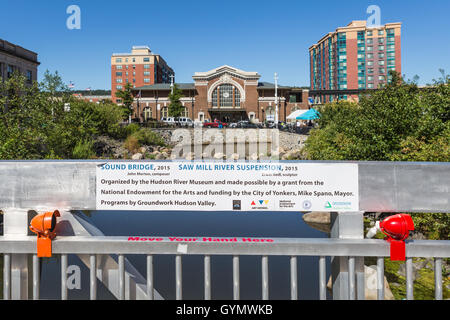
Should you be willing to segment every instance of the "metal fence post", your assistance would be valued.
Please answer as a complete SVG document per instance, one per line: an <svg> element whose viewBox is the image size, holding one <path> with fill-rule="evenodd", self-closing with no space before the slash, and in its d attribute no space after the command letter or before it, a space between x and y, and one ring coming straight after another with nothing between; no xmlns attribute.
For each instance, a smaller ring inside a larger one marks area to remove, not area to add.
<svg viewBox="0 0 450 320"><path fill-rule="evenodd" d="M28 300L29 291L29 283L31 279L29 276L29 265L30 263L28 254L11 254L11 299L18 300ZM12 208L4 209L4 236L12 237L28 236L28 228L30 220L30 215L26 209Z"/></svg>
<svg viewBox="0 0 450 320"><path fill-rule="evenodd" d="M350 298L349 293L350 287L350 283L356 283L356 298L362 301L365 297L364 274L364 257L358 257L354 258L354 276L357 278L350 282L349 281L348 257L331 257L332 286L333 298L335 300L346 300ZM330 238L349 239L364 239L363 226L363 212L331 212L331 231Z"/></svg>

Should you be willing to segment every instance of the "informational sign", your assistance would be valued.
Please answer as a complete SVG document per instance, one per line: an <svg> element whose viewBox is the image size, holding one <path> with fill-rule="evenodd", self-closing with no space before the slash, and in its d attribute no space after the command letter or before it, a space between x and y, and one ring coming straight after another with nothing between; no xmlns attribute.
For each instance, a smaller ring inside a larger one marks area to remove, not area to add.
<svg viewBox="0 0 450 320"><path fill-rule="evenodd" d="M284 162L191 162L185 161L163 162L110 162L98 166L96 173L96 210L147 210L222 211L359 211L358 178L358 165L350 163L306 163Z"/></svg>

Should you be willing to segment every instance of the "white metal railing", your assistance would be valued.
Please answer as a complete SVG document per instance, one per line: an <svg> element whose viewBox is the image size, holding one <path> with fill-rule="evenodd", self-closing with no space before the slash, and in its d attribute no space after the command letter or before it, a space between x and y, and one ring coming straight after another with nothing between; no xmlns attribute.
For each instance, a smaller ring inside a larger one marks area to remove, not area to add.
<svg viewBox="0 0 450 320"><path fill-rule="evenodd" d="M175 242L166 237L156 243L136 240L137 237L59 237L53 241L53 254L61 256L61 298L64 300L68 298L66 283L67 258L69 254L87 254L90 258L90 299L96 299L97 287L96 265L100 255L117 255L119 299L125 299L128 295L125 283L125 254L138 254L146 256L147 289L148 299L153 299L154 281L154 255L173 255L175 259L176 300L181 300L183 296L182 265L183 255L204 255L204 300L211 300L211 255L232 255L233 275L233 299L240 300L240 277L239 266L240 256L250 255L261 256L262 288L261 296L263 300L269 299L269 256L287 256L290 260L290 285L291 299L296 300L298 296L297 257L302 256L319 256L319 299L326 300L326 257L346 257L348 261L348 299L356 299L355 257L377 257L377 281L378 299L384 299L384 257L389 257L389 245L386 241L370 239L323 239L293 238L273 238L273 242L243 242L241 238L221 238L225 239L237 239L235 242L225 240L219 243L207 242ZM406 242L406 293L408 301L413 299L413 270L412 259L416 257L434 258L435 288L435 298L440 301L443 297L442 286L442 259L450 257L450 241L415 240ZM0 252L4 254L4 299L10 299L11 281L11 254L32 254L33 274L33 299L39 299L39 259L36 255L36 238L31 236L16 238L2 236L0 240ZM185 246L182 251L179 246Z"/></svg>

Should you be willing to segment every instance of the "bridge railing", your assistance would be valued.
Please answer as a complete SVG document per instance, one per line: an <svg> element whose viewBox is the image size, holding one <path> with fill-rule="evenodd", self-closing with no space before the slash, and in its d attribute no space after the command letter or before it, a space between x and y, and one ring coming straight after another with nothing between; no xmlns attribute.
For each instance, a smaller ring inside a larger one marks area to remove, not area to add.
<svg viewBox="0 0 450 320"><path fill-rule="evenodd" d="M240 300L240 273L239 262L241 256L261 256L262 287L261 298L265 300L270 299L269 278L269 261L271 256L286 256L290 262L290 295L293 300L298 299L298 289L297 258L303 256L319 256L319 299L326 300L326 257L344 257L348 262L348 284L347 293L350 300L357 299L357 279L355 269L355 259L363 257L377 257L377 295L380 300L384 299L384 258L389 256L389 244L382 240L370 239L345 239L273 238L271 242L265 242L258 238L252 238L242 242L243 238L221 238L220 243L212 242L176 241L166 238L154 243L142 237L59 237L53 243L53 254L60 255L61 273L61 299L68 299L68 292L66 283L68 254L89 255L90 265L90 299L97 299L97 261L104 255L115 255L118 262L117 275L118 299L128 299L130 295L125 284L125 256L133 254L144 255L146 259L147 299L153 299L154 281L155 274L153 269L154 255L172 255L175 260L175 295L177 300L181 300L183 296L182 264L183 256L190 255L203 255L204 300L212 300L211 289L214 284L211 280L211 257L219 255L232 256L233 292L233 299ZM435 290L435 297L438 301L443 298L442 279L442 258L450 258L450 241L413 240L406 243L406 299L413 299L413 258L434 258ZM23 254L32 255L32 285L33 299L39 299L39 265L39 259L36 255L36 237L18 237L0 237L0 251L4 256L4 269L3 282L4 299L11 299L11 254ZM193 237L176 237L182 240Z"/></svg>

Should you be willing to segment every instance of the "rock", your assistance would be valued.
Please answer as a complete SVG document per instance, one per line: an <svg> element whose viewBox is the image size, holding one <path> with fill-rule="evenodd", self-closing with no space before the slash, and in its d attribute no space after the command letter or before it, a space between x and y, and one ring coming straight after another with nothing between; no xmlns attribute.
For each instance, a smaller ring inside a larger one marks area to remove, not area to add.
<svg viewBox="0 0 450 320"><path fill-rule="evenodd" d="M365 300L377 300L377 266L364 266L365 285ZM385 292L384 300L396 300L390 289L389 283L387 281L386 277L384 277L384 294ZM332 291L332 278L330 275L327 285L328 290Z"/></svg>
<svg viewBox="0 0 450 320"><path fill-rule="evenodd" d="M138 153L145 154L147 152L147 148L145 147L140 147L138 151L140 152Z"/></svg>
<svg viewBox="0 0 450 320"><path fill-rule="evenodd" d="M373 265L374 266L364 266L365 280L365 300L377 300L377 266ZM384 300L395 300L395 298L391 291L388 283L386 277L384 277L384 294L385 292Z"/></svg>
<svg viewBox="0 0 450 320"><path fill-rule="evenodd" d="M137 154L133 154L131 158L133 160L139 160L143 159L143 154L141 153L135 153Z"/></svg>
<svg viewBox="0 0 450 320"><path fill-rule="evenodd" d="M215 153L213 157L215 159L222 159L220 160L224 159L224 154L220 152L216 153Z"/></svg>
<svg viewBox="0 0 450 320"><path fill-rule="evenodd" d="M157 153L155 157L155 160L161 160L165 159L163 155L164 154L158 153Z"/></svg>
<svg viewBox="0 0 450 320"><path fill-rule="evenodd" d="M195 154L192 152L190 152L186 155L185 159L188 160L194 160L195 158Z"/></svg>
<svg viewBox="0 0 450 320"><path fill-rule="evenodd" d="M258 160L258 155L255 153L253 153L253 154L249 156L249 160Z"/></svg>
<svg viewBox="0 0 450 320"><path fill-rule="evenodd" d="M311 212L307 213L304 213L302 217L305 222L317 223L324 224L330 224L331 220L331 217L330 212Z"/></svg>
<svg viewBox="0 0 450 320"><path fill-rule="evenodd" d="M173 160L177 159L177 158L176 154L171 154L170 159Z"/></svg>
<svg viewBox="0 0 450 320"><path fill-rule="evenodd" d="M229 159L234 160L239 160L239 154L235 153L234 153L230 155Z"/></svg>

